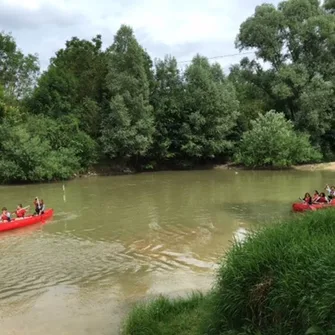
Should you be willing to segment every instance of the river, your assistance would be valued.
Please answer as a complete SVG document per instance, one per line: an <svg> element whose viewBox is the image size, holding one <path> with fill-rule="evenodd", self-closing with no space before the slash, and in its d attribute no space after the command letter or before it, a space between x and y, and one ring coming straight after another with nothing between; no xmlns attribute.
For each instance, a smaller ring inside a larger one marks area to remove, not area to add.
<svg viewBox="0 0 335 335"><path fill-rule="evenodd" d="M290 216L291 203L308 191L312 192L316 188L320 189L334 178L334 172L321 172L285 171L280 172L260 171L207 170L201 171L147 173L129 176L99 177L84 178L64 183L56 183L20 186L0 186L3 205L14 209L18 201L26 205L32 202L35 196L43 198L47 205L54 208L55 214L51 222L0 234L0 324L1 334L58 335L118 334L119 323L134 301L161 293L177 295L196 289L206 290L211 287L217 263L234 238L242 238L245 231L255 223L268 224L272 220Z"/></svg>

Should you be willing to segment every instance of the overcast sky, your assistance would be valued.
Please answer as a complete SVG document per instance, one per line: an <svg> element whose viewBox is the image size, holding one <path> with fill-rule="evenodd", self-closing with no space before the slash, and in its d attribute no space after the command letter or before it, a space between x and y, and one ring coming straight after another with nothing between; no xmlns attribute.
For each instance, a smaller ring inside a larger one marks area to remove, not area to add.
<svg viewBox="0 0 335 335"><path fill-rule="evenodd" d="M240 23L253 13L255 6L265 2L277 4L279 0L141 0L97 0L93 1L85 0L0 0L0 30L11 32L20 48L27 53L38 53L42 68L46 68L50 59L58 49L64 46L65 41L73 36L89 39L101 33L105 47L112 43L114 35L121 24L127 24L133 27L138 40L147 50L153 58L162 58L166 54L170 54L176 57L178 61L186 61L190 59L197 53L210 57L239 53L234 47L234 40L238 32ZM238 62L241 57L236 56L217 59L226 69L230 64Z"/></svg>

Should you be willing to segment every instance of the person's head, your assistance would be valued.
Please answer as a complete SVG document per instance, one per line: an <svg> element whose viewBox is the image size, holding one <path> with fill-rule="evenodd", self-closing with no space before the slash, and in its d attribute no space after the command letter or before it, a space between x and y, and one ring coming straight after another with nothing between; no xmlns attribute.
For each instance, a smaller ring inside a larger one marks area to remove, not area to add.
<svg viewBox="0 0 335 335"><path fill-rule="evenodd" d="M23 208L22 204L18 204L17 209L22 209Z"/></svg>
<svg viewBox="0 0 335 335"><path fill-rule="evenodd" d="M305 198L310 198L311 197L309 193L306 193L305 196Z"/></svg>
<svg viewBox="0 0 335 335"><path fill-rule="evenodd" d="M331 190L334 191L335 190L335 186L331 186Z"/></svg>
<svg viewBox="0 0 335 335"><path fill-rule="evenodd" d="M2 209L2 212L6 212L7 210L6 206L5 208L4 206Z"/></svg>
<svg viewBox="0 0 335 335"><path fill-rule="evenodd" d="M40 201L40 204L44 204L44 202L42 198Z"/></svg>
<svg viewBox="0 0 335 335"><path fill-rule="evenodd" d="M323 193L320 193L321 198L322 197L325 197L325 193L321 192Z"/></svg>
<svg viewBox="0 0 335 335"><path fill-rule="evenodd" d="M319 195L319 193L316 189L314 194L316 195Z"/></svg>

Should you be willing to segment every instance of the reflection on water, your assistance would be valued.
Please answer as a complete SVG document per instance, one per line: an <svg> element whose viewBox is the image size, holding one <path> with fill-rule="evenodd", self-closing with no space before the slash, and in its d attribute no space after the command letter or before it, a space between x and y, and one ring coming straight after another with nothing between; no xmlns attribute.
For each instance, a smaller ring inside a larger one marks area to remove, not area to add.
<svg viewBox="0 0 335 335"><path fill-rule="evenodd" d="M329 172L268 172L201 171L197 172L169 172L128 176L87 178L61 184L4 187L0 187L6 207L13 208L20 201L28 205L37 194L55 209L55 216L50 222L0 235L0 271L0 320L1 334L116 334L121 317L134 301L159 293L182 294L189 290L210 288L219 258L234 240L242 241L250 226L256 223L265 223L272 219L289 216L291 203L301 195L331 181L333 175Z"/></svg>

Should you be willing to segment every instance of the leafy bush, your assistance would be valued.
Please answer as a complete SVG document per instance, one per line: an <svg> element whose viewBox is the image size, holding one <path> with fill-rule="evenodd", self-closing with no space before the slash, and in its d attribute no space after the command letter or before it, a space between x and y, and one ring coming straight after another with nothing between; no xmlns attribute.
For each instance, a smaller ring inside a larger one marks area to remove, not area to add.
<svg viewBox="0 0 335 335"><path fill-rule="evenodd" d="M321 160L322 156L318 151L311 146L307 135L294 132L292 121L287 121L283 113L277 113L274 111L268 111L265 115L261 115L255 120L251 121L252 129L243 134L239 147L235 156L235 161L249 167L274 167L278 168L287 167L296 164Z"/></svg>
<svg viewBox="0 0 335 335"><path fill-rule="evenodd" d="M334 242L335 232L335 211L330 209L295 218L286 222L265 227L257 232L249 235L244 242L236 242L219 269L211 307L211 316L210 320L205 320L207 334L216 335L233 330L238 333L270 335L277 334L287 335L291 334L300 335L305 335L308 330L318 329L317 334L328 334L335 323L335 279L333 275L335 268L335 246Z"/></svg>
<svg viewBox="0 0 335 335"><path fill-rule="evenodd" d="M82 169L86 169L96 162L97 156L97 146L94 140L87 134L79 129L79 121L73 116L63 116L55 120L51 118L40 115L36 116L28 116L26 124L30 133L37 134L49 142L52 149L55 150L69 149L79 162Z"/></svg>
<svg viewBox="0 0 335 335"><path fill-rule="evenodd" d="M28 181L32 182L39 181L49 181L57 179L67 179L73 176L75 172L79 171L81 166L77 147L71 147L71 142L65 147L56 148L52 146L51 141L45 133L47 122L44 124L36 122L34 129L31 126L31 122L38 120L28 118L27 123L14 124L6 120L0 125L0 131L2 135L2 140L0 143L0 149L2 154L0 158L0 182L17 182ZM58 133L60 137L66 135ZM79 142L78 145L83 145Z"/></svg>

